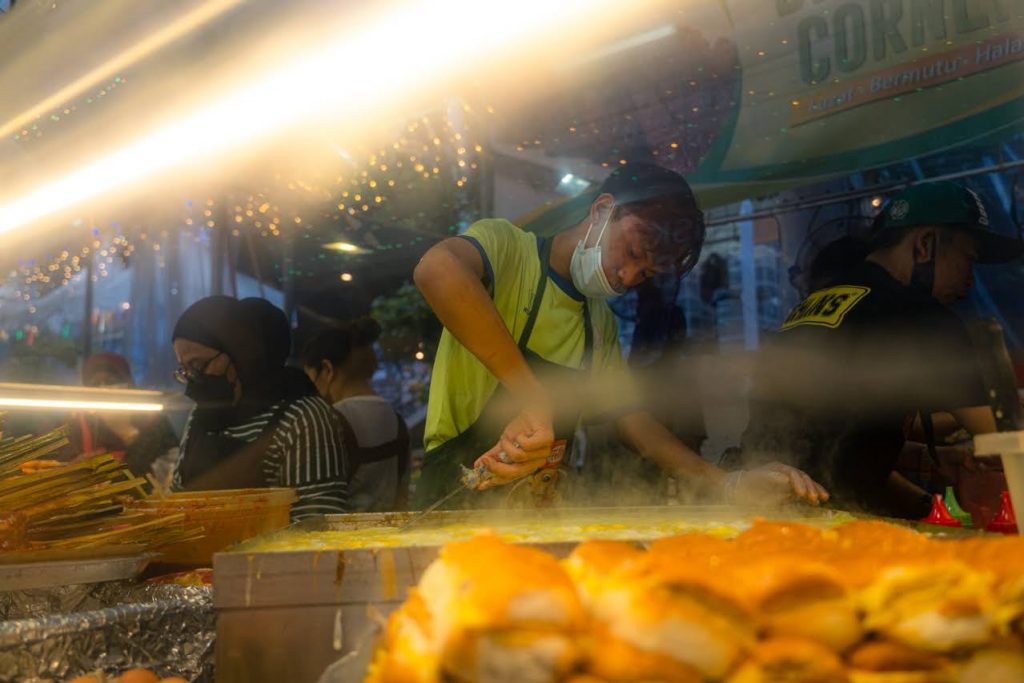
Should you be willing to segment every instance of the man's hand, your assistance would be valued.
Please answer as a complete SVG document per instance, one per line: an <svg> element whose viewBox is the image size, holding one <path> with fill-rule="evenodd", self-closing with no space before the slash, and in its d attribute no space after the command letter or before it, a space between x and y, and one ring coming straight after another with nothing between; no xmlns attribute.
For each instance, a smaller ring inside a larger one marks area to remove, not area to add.
<svg viewBox="0 0 1024 683"><path fill-rule="evenodd" d="M551 412L546 409L525 409L507 425L497 444L475 461L474 467L485 466L493 476L487 478L480 486L480 490L509 483L528 475L545 465L547 459L551 452L554 436Z"/></svg>
<svg viewBox="0 0 1024 683"><path fill-rule="evenodd" d="M482 282L485 272L484 261L475 247L464 239L450 238L433 246L423 257L414 272L414 280L429 305L448 331L498 379L520 405L530 406L509 423L497 444L476 460L474 467L482 464L493 474L481 488L507 483L531 473L544 464L554 440L549 397L537 380Z"/></svg>
<svg viewBox="0 0 1024 683"><path fill-rule="evenodd" d="M793 498L817 505L828 500L830 495L824 488L805 473L800 470L778 462L774 462L753 469L732 473L726 483L726 496L729 502L777 505Z"/></svg>

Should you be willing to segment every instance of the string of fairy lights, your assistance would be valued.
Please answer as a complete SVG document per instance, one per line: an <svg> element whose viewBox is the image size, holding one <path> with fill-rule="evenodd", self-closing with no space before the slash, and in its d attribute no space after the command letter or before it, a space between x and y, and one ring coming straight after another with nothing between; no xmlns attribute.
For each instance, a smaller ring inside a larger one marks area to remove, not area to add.
<svg viewBox="0 0 1024 683"><path fill-rule="evenodd" d="M460 117L457 123L449 113L422 116L405 124L401 133L390 144L359 152L347 151L341 153L348 170L314 173L307 177L297 174L277 174L275 185L259 192L243 193L222 206L224 199L208 198L202 202L186 201L183 222L185 232L218 228L218 217L226 214L231 236L237 238L249 235L265 238L278 238L285 234L307 236L326 226L351 227L353 218L358 224L373 225L377 213L386 214L389 202L401 193L414 191L425 181L448 183L455 192L469 193L484 147L473 139L473 128ZM359 249L367 251L385 251L403 247L409 243L376 241ZM462 105L461 110L465 115L472 111L469 105ZM422 240L422 236L409 237L410 242Z"/></svg>
<svg viewBox="0 0 1024 683"><path fill-rule="evenodd" d="M340 156L337 172L305 176L284 170L262 189L183 201L180 197L167 197L165 208L154 205L155 212L168 216L164 230L109 224L68 231L82 236L43 257L23 259L7 276L7 285L14 285L17 298L28 303L80 277L88 259L94 266L91 276L98 281L109 276L118 266L125 267L138 247L153 249L158 267L166 266L162 251L168 238L183 234L199 242L216 229L225 229L232 238L309 237L317 228L373 224L376 215L386 215L393 198L416 187L416 183L440 182L456 193L470 194L483 148L474 138L473 118L495 114L492 105L473 112L466 103L405 122L389 144L366 150L350 150ZM715 103L705 101L706 87L714 81L729 81L720 75L733 73L725 67L706 73L701 67L657 95L679 135L664 136L649 153L666 161L689 154L689 131ZM129 78L123 72L40 116L10 137L19 144L30 145L127 89ZM603 139L616 130L633 128L632 112L624 110L608 117L581 115L560 131L532 135L517 142L518 151L534 148L554 149L571 137L580 142ZM613 145L604 146L602 158L595 159L604 169L627 164L624 153ZM373 252L404 246L396 243L374 243L362 246ZM687 49L705 51L697 40Z"/></svg>
<svg viewBox="0 0 1024 683"><path fill-rule="evenodd" d="M309 237L318 227L373 223L375 213L386 213L390 201L400 193L414 190L418 182L446 182L454 192L470 193L484 147L474 137L473 116L495 114L490 104L477 113L465 102L457 107L407 121L390 143L366 150L343 152L339 161L340 171L303 177L296 173L277 173L269 186L258 191L198 199L176 200L183 209L176 223L170 210L169 228L156 231L121 226L116 222L86 231L87 237L40 258L23 259L7 276L7 285L16 285L15 298L29 304L80 276L91 253L94 266L92 277L97 282L110 276L118 266L127 267L134 252L141 246L154 250L158 267L165 267L164 244L171 234L200 242L214 230L224 227L233 238L254 237L270 240L284 235ZM45 114L13 136L15 142L30 144L73 116L112 95L129 80L122 74L59 108ZM565 132L570 136L585 136L599 133L592 124L573 123ZM365 251L383 251L407 246L401 243L376 242L366 246ZM617 158L618 150L612 149L600 165L606 168L627 163L625 158ZM538 137L520 141L517 150L544 146L546 142ZM664 152L670 154L680 146L678 142L669 141ZM454 233L461 226L453 225L448 228ZM423 236L413 236L410 241L422 240Z"/></svg>
<svg viewBox="0 0 1024 683"><path fill-rule="evenodd" d="M93 239L78 248L66 248L51 256L43 262L38 262L34 259L20 260L17 266L7 274L7 289L14 289L13 298L26 304L30 313L35 313L32 302L45 296L58 287L66 285L88 270L87 262L92 261L94 282L109 277L117 266L127 266L136 248L125 235L116 233L116 227L112 235L102 237L98 229L92 229Z"/></svg>
<svg viewBox="0 0 1024 683"><path fill-rule="evenodd" d="M475 113L470 105L462 103L456 109L432 113L406 122L390 143L369 149L340 152L338 169L303 176L298 173L275 173L273 182L261 190L200 199L167 200L182 207L176 220L172 209L168 227L157 231L123 227L116 222L89 230L89 237L38 259L24 259L7 276L7 285L16 285L15 298L29 304L80 276L91 253L94 260L93 279L97 282L110 276L117 267L128 267L132 255L141 247L153 249L159 269L167 265L162 250L171 234L202 242L214 229L225 228L233 238L254 237L263 239L308 236L321 227L350 225L352 220L372 225L375 213L385 212L392 199L424 182L448 183L453 191L470 193L484 148L475 137L474 115L493 115L496 111L490 105ZM128 81L122 75L60 109L43 116L13 137L27 145L85 106L105 98ZM605 168L628 163L612 148L600 165ZM569 137L599 133L576 122L564 131ZM518 151L545 146L545 140L536 137L517 142ZM379 242L366 246L365 251L387 251L407 244ZM669 155L680 147L679 142L669 140L659 152ZM459 226L448 226L453 233ZM409 241L424 239L418 235Z"/></svg>
<svg viewBox="0 0 1024 683"><path fill-rule="evenodd" d="M648 152L654 159L670 165L676 157L683 154L681 142L675 140L668 140L651 147ZM540 137L520 140L515 144L515 151L520 152L533 149L545 149L551 151L553 142L555 146L563 141L560 137L556 136L546 140ZM611 169L628 164L629 160L622 156L622 150L612 146L596 163L605 169ZM587 137L576 125L569 125L565 131L569 137ZM595 127L589 130L590 134L598 134L602 131Z"/></svg>
<svg viewBox="0 0 1024 683"><path fill-rule="evenodd" d="M476 128L470 121L475 114L469 105L461 104L456 108L427 114L405 123L390 144L339 153L338 168L317 173L275 173L272 181L259 191L243 191L201 199L167 199L167 224L159 228L122 225L115 221L101 226L86 226L79 221L67 232L84 236L39 258L23 258L7 275L4 289L34 314L34 302L83 276L91 258L92 278L97 282L130 265L131 257L143 248L153 250L157 267L164 268L167 240L182 237L201 243L216 230L225 229L231 237L268 239L310 237L319 229L331 226L374 225L377 214L385 216L393 199L403 192L415 191L426 183L445 184L454 195L471 193L484 147L475 138ZM43 116L15 137L24 144L43 135L48 126L59 124L59 117ZM409 237L407 243L375 241L360 252L387 251L423 239L422 235ZM120 77L86 99L91 100L126 82ZM74 113L79 105L68 105L62 111Z"/></svg>
<svg viewBox="0 0 1024 683"><path fill-rule="evenodd" d="M86 110L89 106L102 101L108 96L113 94L116 89L125 85L128 79L123 75L119 75L99 87L94 89L74 100L39 117L33 122L11 136L12 141L19 142L41 138L53 127L62 123L74 115Z"/></svg>

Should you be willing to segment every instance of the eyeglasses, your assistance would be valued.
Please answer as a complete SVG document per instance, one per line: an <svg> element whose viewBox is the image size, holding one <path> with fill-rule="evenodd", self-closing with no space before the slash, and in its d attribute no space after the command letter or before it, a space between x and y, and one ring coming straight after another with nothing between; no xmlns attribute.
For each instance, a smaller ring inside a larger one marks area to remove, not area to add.
<svg viewBox="0 0 1024 683"><path fill-rule="evenodd" d="M201 366L192 365L187 367L181 364L173 373L175 380L181 384L187 384L190 380L194 380L205 374L209 366L224 353L220 352L203 362Z"/></svg>

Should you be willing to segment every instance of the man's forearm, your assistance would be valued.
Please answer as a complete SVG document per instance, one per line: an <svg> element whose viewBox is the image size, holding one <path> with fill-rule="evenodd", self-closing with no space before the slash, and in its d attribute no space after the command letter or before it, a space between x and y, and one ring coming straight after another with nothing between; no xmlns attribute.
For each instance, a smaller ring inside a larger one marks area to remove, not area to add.
<svg viewBox="0 0 1024 683"><path fill-rule="evenodd" d="M726 473L706 461L680 441L659 422L646 413L635 413L618 418L617 427L621 439L641 455L653 461L669 474L680 479L682 483L703 492L716 491L722 487Z"/></svg>

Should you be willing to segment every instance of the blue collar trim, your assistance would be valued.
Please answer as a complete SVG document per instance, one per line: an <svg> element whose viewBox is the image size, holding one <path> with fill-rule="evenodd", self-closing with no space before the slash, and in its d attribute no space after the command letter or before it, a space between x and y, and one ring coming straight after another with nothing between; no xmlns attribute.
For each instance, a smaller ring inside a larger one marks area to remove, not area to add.
<svg viewBox="0 0 1024 683"><path fill-rule="evenodd" d="M540 264L546 271L549 277L562 291L573 299L585 303L586 297L580 293L570 279L566 279L551 268L549 264ZM537 234L537 243L538 253L542 249L546 238Z"/></svg>

